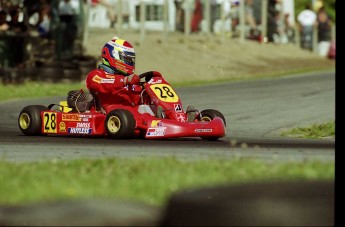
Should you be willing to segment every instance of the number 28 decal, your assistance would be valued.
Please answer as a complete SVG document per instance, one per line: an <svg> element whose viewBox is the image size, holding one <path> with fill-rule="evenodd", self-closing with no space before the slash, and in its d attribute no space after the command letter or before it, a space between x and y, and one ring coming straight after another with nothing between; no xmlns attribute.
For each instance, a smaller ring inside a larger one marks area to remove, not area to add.
<svg viewBox="0 0 345 227"><path fill-rule="evenodd" d="M178 102L179 99L176 93L175 92L169 85L165 84L153 84L152 86L151 84L151 88L154 92L157 97L161 100L165 102Z"/></svg>
<svg viewBox="0 0 345 227"><path fill-rule="evenodd" d="M44 112L43 117L44 118L43 121L44 127L43 131L47 133L57 133L57 115L56 113L48 112Z"/></svg>

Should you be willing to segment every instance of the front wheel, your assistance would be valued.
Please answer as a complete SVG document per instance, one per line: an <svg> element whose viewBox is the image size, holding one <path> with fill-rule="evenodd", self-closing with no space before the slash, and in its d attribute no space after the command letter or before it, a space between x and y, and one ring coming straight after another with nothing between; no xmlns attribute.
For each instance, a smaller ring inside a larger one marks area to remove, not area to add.
<svg viewBox="0 0 345 227"><path fill-rule="evenodd" d="M42 134L41 130L42 126L41 112L44 111L49 110L46 106L38 105L31 105L23 108L19 115L18 120L18 125L21 131L26 135L31 135L29 136L36 135L42 135Z"/></svg>
<svg viewBox="0 0 345 227"><path fill-rule="evenodd" d="M216 110L212 109L208 109L201 111L200 116L200 121L211 121L216 117L218 117L222 119L224 123L224 126L226 126L226 121L224 115L220 112ZM210 136L212 137L200 137L205 140L214 141L220 138L218 137L214 137Z"/></svg>
<svg viewBox="0 0 345 227"><path fill-rule="evenodd" d="M105 120L105 129L107 133L108 136L113 139L122 139L129 138L133 136L136 124L133 114L130 111L122 109L117 109L119 110L114 110L108 113Z"/></svg>

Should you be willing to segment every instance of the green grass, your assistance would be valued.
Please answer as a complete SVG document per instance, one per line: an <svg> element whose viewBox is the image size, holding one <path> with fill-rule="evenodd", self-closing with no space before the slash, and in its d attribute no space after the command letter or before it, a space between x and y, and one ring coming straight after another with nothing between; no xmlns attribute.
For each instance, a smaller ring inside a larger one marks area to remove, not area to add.
<svg viewBox="0 0 345 227"><path fill-rule="evenodd" d="M331 121L321 124L315 124L309 127L298 127L282 133L282 136L294 137L301 138L320 139L327 138L335 138L335 121Z"/></svg>
<svg viewBox="0 0 345 227"><path fill-rule="evenodd" d="M22 84L9 84L5 85L0 83L0 101L3 101L13 99L42 97L57 96L62 96L67 95L68 91L78 89L85 89L85 82L76 83L78 82L70 83L47 83L31 82L27 82Z"/></svg>
<svg viewBox="0 0 345 227"><path fill-rule="evenodd" d="M222 184L232 184L250 182L256 182L292 180L334 180L334 162L307 161L294 163L276 162L269 163L262 161L246 159L239 159L224 160L218 159L185 161L170 157L166 158L147 159L143 158L131 159L112 158L95 160L47 161L32 163L17 163L0 161L0 204L13 204L48 201L52 201L60 199L101 198L112 198L131 199L155 205L163 205L167 198L174 192L182 189Z"/></svg>

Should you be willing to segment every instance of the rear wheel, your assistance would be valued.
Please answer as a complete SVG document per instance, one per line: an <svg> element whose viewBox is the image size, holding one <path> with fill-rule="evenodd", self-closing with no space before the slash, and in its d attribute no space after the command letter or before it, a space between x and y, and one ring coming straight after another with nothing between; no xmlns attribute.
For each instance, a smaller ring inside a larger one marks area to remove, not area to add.
<svg viewBox="0 0 345 227"><path fill-rule="evenodd" d="M222 113L216 110L212 109L207 109L202 111L201 110L200 117L201 115L200 121L211 121L216 117L218 117L222 119L224 123L224 126L226 126L226 123L225 118ZM218 137L200 137L203 139L211 141L214 141L220 138Z"/></svg>
<svg viewBox="0 0 345 227"><path fill-rule="evenodd" d="M18 125L21 131L26 135L42 135L41 129L42 125L41 112L46 110L50 110L45 106L39 105L31 105L23 108L19 115L18 120Z"/></svg>
<svg viewBox="0 0 345 227"><path fill-rule="evenodd" d="M120 110L114 110L108 113L106 117L105 124L105 129L109 137L115 139L123 139L133 137L136 124L134 117L130 111L122 109L118 109Z"/></svg>

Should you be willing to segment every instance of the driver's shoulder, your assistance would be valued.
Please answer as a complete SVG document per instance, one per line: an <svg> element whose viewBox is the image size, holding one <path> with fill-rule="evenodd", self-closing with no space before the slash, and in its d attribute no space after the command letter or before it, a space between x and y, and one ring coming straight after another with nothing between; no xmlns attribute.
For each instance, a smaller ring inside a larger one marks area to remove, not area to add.
<svg viewBox="0 0 345 227"><path fill-rule="evenodd" d="M103 70L99 69L93 69L95 70L91 70L88 74L87 77L91 77L98 76L104 77L106 74Z"/></svg>

